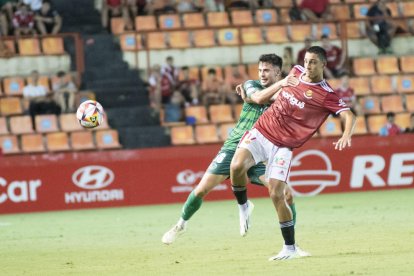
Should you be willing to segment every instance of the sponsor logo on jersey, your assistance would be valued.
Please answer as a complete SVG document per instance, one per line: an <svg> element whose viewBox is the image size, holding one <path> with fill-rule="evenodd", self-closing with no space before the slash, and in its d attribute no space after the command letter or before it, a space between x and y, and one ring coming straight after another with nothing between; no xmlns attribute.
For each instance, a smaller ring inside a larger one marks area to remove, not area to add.
<svg viewBox="0 0 414 276"><path fill-rule="evenodd" d="M282 166L284 166L286 162L285 161L282 157L276 157L276 161L275 159L277 165Z"/></svg>
<svg viewBox="0 0 414 276"><path fill-rule="evenodd" d="M340 97L338 104L338 106L346 108L347 106L347 105L343 99L341 98Z"/></svg>
<svg viewBox="0 0 414 276"><path fill-rule="evenodd" d="M310 99L312 99L313 91L312 90L308 90L305 92L304 93L305 98Z"/></svg>
<svg viewBox="0 0 414 276"><path fill-rule="evenodd" d="M299 107L301 109L303 109L305 105L305 103L301 101L298 100L294 95L289 93L285 91L282 91L282 96L289 101L290 104Z"/></svg>

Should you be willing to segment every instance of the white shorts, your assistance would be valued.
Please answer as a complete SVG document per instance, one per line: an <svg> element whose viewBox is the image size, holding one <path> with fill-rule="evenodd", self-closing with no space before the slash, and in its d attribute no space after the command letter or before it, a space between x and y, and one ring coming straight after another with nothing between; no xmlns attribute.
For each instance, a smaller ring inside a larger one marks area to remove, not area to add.
<svg viewBox="0 0 414 276"><path fill-rule="evenodd" d="M267 181L270 179L275 179L286 182L288 177L289 172L292 158L292 150L289 148L276 146L265 137L256 129L253 128L251 131L246 131L239 143L238 147L246 149L250 151L254 159L256 164L260 162L266 162L266 172L265 176Z"/></svg>

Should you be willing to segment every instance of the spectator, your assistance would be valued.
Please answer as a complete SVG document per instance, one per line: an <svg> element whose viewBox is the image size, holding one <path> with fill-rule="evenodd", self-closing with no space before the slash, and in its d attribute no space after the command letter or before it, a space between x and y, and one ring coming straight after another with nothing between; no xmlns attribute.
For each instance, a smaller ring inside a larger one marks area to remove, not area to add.
<svg viewBox="0 0 414 276"><path fill-rule="evenodd" d="M174 66L174 59L172 56L168 56L166 59L166 64L163 65L161 69L161 74L166 76L170 82L171 85L174 90L178 84L178 79L179 73L178 69Z"/></svg>
<svg viewBox="0 0 414 276"><path fill-rule="evenodd" d="M205 0L204 3L204 11L207 12L223 12L225 11L225 7L224 0Z"/></svg>
<svg viewBox="0 0 414 276"><path fill-rule="evenodd" d="M33 128L35 131L35 116L39 114L53 114L58 115L61 113L61 109L57 103L52 99L51 94L47 93L47 89L43 86L39 84L39 73L36 71L32 71L31 76L32 83L25 86L23 90L23 94L24 98L29 100L29 113L31 117L32 121Z"/></svg>
<svg viewBox="0 0 414 276"><path fill-rule="evenodd" d="M329 39L328 35L322 35L321 37L322 43L322 47L325 49L327 57L327 64L325 67L324 71L325 77L329 79L332 78L338 77L340 75L345 71L344 67L345 59L345 52L339 47L332 44L329 40Z"/></svg>
<svg viewBox="0 0 414 276"><path fill-rule="evenodd" d="M164 121L167 122L178 122L183 121L183 111L185 104L185 100L183 96L180 92L176 90L172 95L169 103L165 104L164 107L164 112L165 110Z"/></svg>
<svg viewBox="0 0 414 276"><path fill-rule="evenodd" d="M391 11L386 5L387 0L379 0L371 6L367 13L367 17L372 18L384 16L388 18L372 19L366 23L366 31L369 38L379 49L379 54L392 54L393 52L391 47L391 43L392 39L396 32L397 28L396 24L390 19L391 15Z"/></svg>
<svg viewBox="0 0 414 276"><path fill-rule="evenodd" d="M195 4L193 0L178 0L176 6L176 8L177 12L181 13L190 12L195 12L203 10Z"/></svg>
<svg viewBox="0 0 414 276"><path fill-rule="evenodd" d="M238 102L241 102L242 99L235 93L234 93L236 86L244 82L250 78L244 73L246 72L242 71L241 71L238 64L233 64L231 68L231 72L230 74L226 74L225 81L225 87L223 88L225 92L225 97L230 104L234 104Z"/></svg>
<svg viewBox="0 0 414 276"><path fill-rule="evenodd" d="M124 0L102 0L101 19L101 23L104 28L108 28L109 24L110 18L115 17L122 17L124 21L125 27L125 29L129 29L128 30L133 28L132 22L128 14L128 10L124 4Z"/></svg>
<svg viewBox="0 0 414 276"><path fill-rule="evenodd" d="M284 48L283 57L282 76L287 76L294 65L293 52L293 48L289 46L285 47Z"/></svg>
<svg viewBox="0 0 414 276"><path fill-rule="evenodd" d="M34 29L34 12L30 11L28 6L24 4L20 4L17 10L14 14L13 19L14 34L17 36L23 35L27 35L32 34L33 36L36 32Z"/></svg>
<svg viewBox="0 0 414 276"><path fill-rule="evenodd" d="M8 25L11 25L13 17L14 12L17 6L18 0L0 0L0 6L1 12L3 12L6 17Z"/></svg>
<svg viewBox="0 0 414 276"><path fill-rule="evenodd" d="M173 0L148 0L147 3L147 10L148 14L154 15L158 15L166 13L176 13L175 5L175 1Z"/></svg>
<svg viewBox="0 0 414 276"><path fill-rule="evenodd" d="M40 11L40 10L42 6L42 0L23 0L22 2L26 5L28 5L29 6L31 11L36 12Z"/></svg>
<svg viewBox="0 0 414 276"><path fill-rule="evenodd" d="M178 89L184 97L186 105L198 105L199 101L199 85L198 80L195 79L190 77L189 67L188 66L184 66L183 68L182 66L183 79L179 81L178 88Z"/></svg>
<svg viewBox="0 0 414 276"><path fill-rule="evenodd" d="M355 114L362 115L361 113L361 109L358 104L356 97L354 93L354 89L353 88L349 86L349 77L348 73L345 72L340 75L341 81L340 86L336 89L335 90L335 91L342 100L350 107L352 112Z"/></svg>
<svg viewBox="0 0 414 276"><path fill-rule="evenodd" d="M401 133L402 132L400 127L394 123L395 117L395 113L393 112L388 112L386 116L387 116L387 121L386 125L381 128L379 134L381 136L394 136Z"/></svg>
<svg viewBox="0 0 414 276"><path fill-rule="evenodd" d="M312 0L303 0L299 5L299 9L300 9L302 14L302 18L305 20L309 20L313 21L321 19L330 19L329 2L329 0L320 0L316 1Z"/></svg>
<svg viewBox="0 0 414 276"><path fill-rule="evenodd" d="M2 39L0 39L0 58L9 58L13 56L14 55L13 53L8 47Z"/></svg>
<svg viewBox="0 0 414 276"><path fill-rule="evenodd" d="M155 113L159 113L161 108L162 104L168 104L174 91L174 88L171 83L167 75L162 73L159 65L154 65L151 74L149 78L149 82L150 88L149 86L150 100L151 106Z"/></svg>
<svg viewBox="0 0 414 276"><path fill-rule="evenodd" d="M301 65L302 67L304 64L304 59L307 49L309 49L312 45L312 39L311 37L307 37L304 42L305 46L304 44L305 47L301 49L298 53L297 58L297 64Z"/></svg>
<svg viewBox="0 0 414 276"><path fill-rule="evenodd" d="M77 87L65 72L59 71L57 74L58 81L53 84L52 90L54 91L55 101L60 105L62 112L66 113L75 111L75 94L77 91Z"/></svg>
<svg viewBox="0 0 414 276"><path fill-rule="evenodd" d="M7 36L8 34L8 27L9 29L8 21L6 15L2 12L0 12L0 36Z"/></svg>
<svg viewBox="0 0 414 276"><path fill-rule="evenodd" d="M49 34L56 34L60 31L62 24L62 19L61 17L56 10L52 9L51 8L51 3L48 1L44 1L40 10L38 14L35 16L37 28L40 34L44 35Z"/></svg>
<svg viewBox="0 0 414 276"><path fill-rule="evenodd" d="M217 76L217 72L214 68L210 68L208 71L208 75L206 79L202 81L202 101L205 106L207 106L211 104L224 104L225 100L226 87L223 81Z"/></svg>
<svg viewBox="0 0 414 276"><path fill-rule="evenodd" d="M405 129L405 132L408 133L414 133L414 114L413 112L410 116L410 126Z"/></svg>
<svg viewBox="0 0 414 276"><path fill-rule="evenodd" d="M259 5L257 0L231 0L228 6L229 9L235 8L238 9L256 9L260 6Z"/></svg>

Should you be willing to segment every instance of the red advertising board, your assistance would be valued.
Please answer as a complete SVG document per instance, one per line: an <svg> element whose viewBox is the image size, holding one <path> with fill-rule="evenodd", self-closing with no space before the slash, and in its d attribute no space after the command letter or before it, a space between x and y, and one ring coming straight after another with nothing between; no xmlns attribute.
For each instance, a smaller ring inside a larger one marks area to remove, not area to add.
<svg viewBox="0 0 414 276"><path fill-rule="evenodd" d="M48 154L13 156L2 156L0 164L0 214L10 213L57 210L183 202L202 176L205 170L221 145L206 145L204 146L177 147L137 150L123 150L95 152ZM337 139L312 139L302 148L294 151L289 182L297 195L315 195L321 193L331 193L406 188L414 188L414 135L402 135L394 137L354 137L352 148L337 152L332 144ZM208 195L207 199L230 199L234 197L227 183L223 183ZM249 197L267 196L267 189L249 184Z"/></svg>

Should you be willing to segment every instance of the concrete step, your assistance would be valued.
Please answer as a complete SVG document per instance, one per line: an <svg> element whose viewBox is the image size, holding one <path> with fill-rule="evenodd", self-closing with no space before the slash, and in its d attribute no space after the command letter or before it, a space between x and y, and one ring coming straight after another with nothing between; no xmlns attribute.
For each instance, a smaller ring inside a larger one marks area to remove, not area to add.
<svg viewBox="0 0 414 276"><path fill-rule="evenodd" d="M157 126L148 126L144 127L129 127L123 128L118 130L121 143L122 143L123 147L128 148L140 148L163 147L171 146L170 137L166 132L166 131L163 127Z"/></svg>

